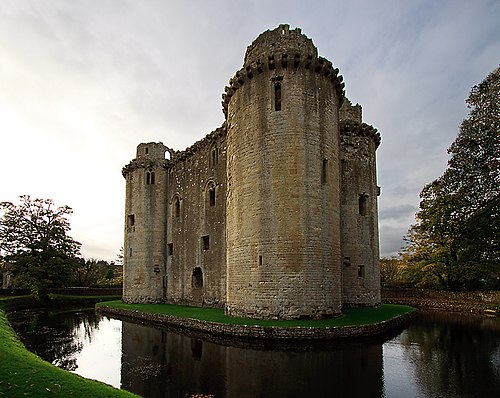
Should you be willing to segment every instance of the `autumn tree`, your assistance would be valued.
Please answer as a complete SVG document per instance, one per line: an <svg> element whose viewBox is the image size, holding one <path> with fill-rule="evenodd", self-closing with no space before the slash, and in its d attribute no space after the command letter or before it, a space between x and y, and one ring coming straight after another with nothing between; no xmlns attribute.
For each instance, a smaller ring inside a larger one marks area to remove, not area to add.
<svg viewBox="0 0 500 398"><path fill-rule="evenodd" d="M403 280L402 275L402 271L404 268L401 258L392 257L390 258L380 258L380 268L381 282L383 286L397 286L402 284Z"/></svg>
<svg viewBox="0 0 500 398"><path fill-rule="evenodd" d="M0 202L0 209L4 211L0 221L0 250L5 262L9 264L15 287L30 288L35 295L42 300L47 298L47 288L64 286L71 280L75 264L81 245L67 234L70 229L68 218L72 213L72 209L67 206L56 207L51 199L32 199L29 195L20 196L20 204L16 205L10 202Z"/></svg>
<svg viewBox="0 0 500 398"><path fill-rule="evenodd" d="M408 236L410 244L406 250L410 255L410 260L419 271L415 273L416 279L433 277L443 288L472 288L478 286L479 281L498 277L500 264L500 68L496 68L483 82L473 87L466 102L470 110L468 117L461 124L459 134L448 150L450 157L447 168L442 176L424 187L420 195L421 199L420 209L416 216L416 224L411 227Z"/></svg>

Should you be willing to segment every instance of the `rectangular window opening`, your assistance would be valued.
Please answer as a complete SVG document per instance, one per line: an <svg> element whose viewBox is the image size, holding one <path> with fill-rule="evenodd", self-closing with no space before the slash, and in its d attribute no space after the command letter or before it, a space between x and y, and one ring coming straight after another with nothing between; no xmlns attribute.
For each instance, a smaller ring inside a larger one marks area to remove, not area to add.
<svg viewBox="0 0 500 398"><path fill-rule="evenodd" d="M213 188L209 190L209 202L210 206L215 206L216 197L215 194L215 188Z"/></svg>
<svg viewBox="0 0 500 398"><path fill-rule="evenodd" d="M209 236L207 235L208 236L203 236L201 237L202 243L202 248L204 251L209 250L210 245Z"/></svg>
<svg viewBox="0 0 500 398"><path fill-rule="evenodd" d="M345 267L347 267L351 265L351 262L350 257L344 257L344 259L343 263Z"/></svg>
<svg viewBox="0 0 500 398"><path fill-rule="evenodd" d="M358 277L364 277L364 265L358 265Z"/></svg>
<svg viewBox="0 0 500 398"><path fill-rule="evenodd" d="M322 169L321 182L322 184L326 184L327 180L328 161L327 159L323 159Z"/></svg>
<svg viewBox="0 0 500 398"><path fill-rule="evenodd" d="M129 216L128 214L127 221L127 226L130 227L134 226L135 224L135 216L134 214L130 214Z"/></svg>
<svg viewBox="0 0 500 398"><path fill-rule="evenodd" d="M360 194L359 195L358 203L359 207L359 214L363 216L367 216L368 214L368 195L364 193Z"/></svg>
<svg viewBox="0 0 500 398"><path fill-rule="evenodd" d="M172 256L173 254L173 243L169 243L168 245L167 243L167 252L169 256Z"/></svg>
<svg viewBox="0 0 500 398"><path fill-rule="evenodd" d="M263 256L261 255L259 255L259 266L262 266L263 264Z"/></svg>
<svg viewBox="0 0 500 398"><path fill-rule="evenodd" d="M281 82L277 81L275 82L274 83L274 99L275 111L281 111L281 101L282 97L281 92Z"/></svg>

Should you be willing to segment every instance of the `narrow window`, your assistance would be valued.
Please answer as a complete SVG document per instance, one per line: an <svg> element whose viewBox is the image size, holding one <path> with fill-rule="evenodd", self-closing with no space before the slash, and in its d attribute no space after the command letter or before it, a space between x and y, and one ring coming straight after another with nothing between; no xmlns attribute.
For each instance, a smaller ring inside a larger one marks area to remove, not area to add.
<svg viewBox="0 0 500 398"><path fill-rule="evenodd" d="M368 213L368 195L367 195L364 193L363 193L359 195L358 203L359 205L359 214L363 216L366 216Z"/></svg>
<svg viewBox="0 0 500 398"><path fill-rule="evenodd" d="M208 235L206 236L202 236L201 241L202 239L202 248L204 251L209 250L210 243L209 241L209 237Z"/></svg>
<svg viewBox="0 0 500 398"><path fill-rule="evenodd" d="M127 221L127 226L130 227L134 226L135 224L135 216L134 214L130 214L129 216L128 214Z"/></svg>
<svg viewBox="0 0 500 398"><path fill-rule="evenodd" d="M218 152L217 147L213 147L211 151L211 163L212 167L216 166L218 163Z"/></svg>
<svg viewBox="0 0 500 398"><path fill-rule="evenodd" d="M155 183L155 173L153 170L151 173L151 178L150 176L151 181L151 185L154 185Z"/></svg>
<svg viewBox="0 0 500 398"><path fill-rule="evenodd" d="M132 257L132 248L129 248L129 257Z"/></svg>
<svg viewBox="0 0 500 398"><path fill-rule="evenodd" d="M263 259L262 255L259 255L259 266L262 266L263 264Z"/></svg>
<svg viewBox="0 0 500 398"><path fill-rule="evenodd" d="M215 206L215 202L216 198L215 193L215 188L213 187L209 189L209 202L210 206Z"/></svg>
<svg viewBox="0 0 500 398"><path fill-rule="evenodd" d="M180 217L180 201L178 197L177 196L174 200L174 215L176 218Z"/></svg>
<svg viewBox="0 0 500 398"><path fill-rule="evenodd" d="M150 148L146 147L145 150L145 154L148 155L149 150L148 149Z"/></svg>
<svg viewBox="0 0 500 398"><path fill-rule="evenodd" d="M173 243L169 243L167 246L167 251L169 256L172 256L173 254Z"/></svg>
<svg viewBox="0 0 500 398"><path fill-rule="evenodd" d="M347 267L351 265L351 262L350 257L344 257L344 259L343 263L345 267Z"/></svg>
<svg viewBox="0 0 500 398"><path fill-rule="evenodd" d="M322 184L326 184L327 180L327 173L328 165L328 161L327 159L323 159L322 169L321 182Z"/></svg>
<svg viewBox="0 0 500 398"><path fill-rule="evenodd" d="M280 111L281 109L281 82L279 81L275 81L274 84L274 97L275 111Z"/></svg>
<svg viewBox="0 0 500 398"><path fill-rule="evenodd" d="M364 277L364 265L358 265L358 277Z"/></svg>
<svg viewBox="0 0 500 398"><path fill-rule="evenodd" d="M195 267L192 274L192 287L195 288L202 288L203 286L203 275L202 271L200 267Z"/></svg>

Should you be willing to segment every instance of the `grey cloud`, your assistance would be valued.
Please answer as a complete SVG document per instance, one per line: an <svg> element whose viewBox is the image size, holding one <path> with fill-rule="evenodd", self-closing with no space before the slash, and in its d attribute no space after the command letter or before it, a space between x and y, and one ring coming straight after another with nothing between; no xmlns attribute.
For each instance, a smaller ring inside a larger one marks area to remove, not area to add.
<svg viewBox="0 0 500 398"><path fill-rule="evenodd" d="M500 27L496 19L500 12L500 2L484 0L474 2L445 0L439 1L402 2L397 0L333 2L319 2L313 6L303 0L251 1L242 10L240 2L228 1L209 2L203 1L176 2L159 0L121 1L84 0L39 2L19 0L0 3L0 104L8 104L22 121L34 125L41 142L57 143L60 151L73 151L76 147L62 147L68 142L78 140L87 144L89 153L81 153L81 158L93 158L92 164L68 164L76 175L92 174L120 180L119 170L134 154L137 143L156 140L180 150L200 139L222 122L221 95L227 82L242 65L246 47L263 31L284 23L299 27L314 41L321 55L333 61L346 81L347 97L363 106L364 120L380 130L382 143L377 152L379 186L383 186L380 200L381 249L383 254L397 252L403 244L402 238L413 221L412 213L418 208L420 192L424 185L441 175L446 166L446 150L457 134L459 124L467 113L464 101L472 85L479 83L498 63ZM122 192L103 191L99 208L74 208L86 219L98 219L111 225L116 223L109 215L121 220ZM29 191L33 184L31 171L18 169L15 180L6 185L5 195L15 196ZM113 241L102 243L114 252L121 246L122 225L113 225ZM111 150L117 158L111 166L92 154L95 147ZM60 182L47 177L46 184L55 200L67 192L59 193ZM105 252L84 241L90 257ZM53 149L40 148L39 153L51 158ZM75 224L75 239L85 233ZM73 120L67 116L68 110L81 118ZM79 199L68 197L68 204L73 206ZM10 131L11 125L0 125L1 130ZM17 162L5 155L6 164ZM44 157L31 159L42 165ZM89 125L82 129L82 119ZM86 145L77 145L82 152Z"/></svg>
<svg viewBox="0 0 500 398"><path fill-rule="evenodd" d="M412 215L417 211L417 207L413 205L407 204L401 204L403 205L398 205L390 207L386 207L380 210L379 215L380 219L384 220L391 219L396 220L405 219Z"/></svg>

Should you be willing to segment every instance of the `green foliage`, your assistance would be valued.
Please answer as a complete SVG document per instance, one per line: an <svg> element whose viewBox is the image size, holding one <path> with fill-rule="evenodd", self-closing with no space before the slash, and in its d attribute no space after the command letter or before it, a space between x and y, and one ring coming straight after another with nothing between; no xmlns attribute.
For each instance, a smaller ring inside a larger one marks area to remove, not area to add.
<svg viewBox="0 0 500 398"><path fill-rule="evenodd" d="M94 258L90 259L86 259L80 258L74 270L74 277L72 281L72 286L79 286L92 287L96 286L105 285L107 281L106 276L110 266L107 262L102 260L98 260Z"/></svg>
<svg viewBox="0 0 500 398"><path fill-rule="evenodd" d="M67 206L55 208L52 199L31 199L28 195L20 196L20 205L15 205L9 202L0 202L0 209L5 210L0 222L0 250L13 275L15 287L29 288L42 300L47 298L46 289L50 287L63 287L70 281L72 273L81 245L66 234L71 228L67 217L72 213L72 209Z"/></svg>
<svg viewBox="0 0 500 398"><path fill-rule="evenodd" d="M107 272L106 273L105 278L106 280L110 280L114 279L114 272L112 268L109 268Z"/></svg>
<svg viewBox="0 0 500 398"><path fill-rule="evenodd" d="M473 87L467 101L470 112L468 117L461 125L459 134L448 150L451 157L448 163L448 167L442 176L424 187L420 195L421 201L416 224L411 227L408 237L410 244L406 251L408 255L409 278L419 286L437 285L443 288L480 288L488 281L495 281L500 275L500 155L500 68L496 68L481 84Z"/></svg>

